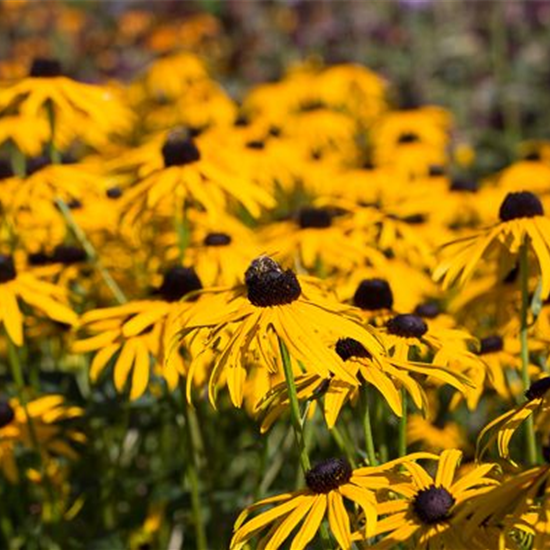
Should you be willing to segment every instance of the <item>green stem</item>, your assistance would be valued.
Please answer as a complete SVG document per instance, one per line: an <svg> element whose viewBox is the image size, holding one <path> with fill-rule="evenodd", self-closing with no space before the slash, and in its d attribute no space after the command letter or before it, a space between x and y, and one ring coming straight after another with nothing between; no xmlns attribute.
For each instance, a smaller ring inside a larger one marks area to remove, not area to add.
<svg viewBox="0 0 550 550"><path fill-rule="evenodd" d="M407 428L407 394L405 389L401 389L402 399L402 415L400 419L399 428L399 433L398 452L400 457L406 456L407 452L407 440L406 436Z"/></svg>
<svg viewBox="0 0 550 550"><path fill-rule="evenodd" d="M76 222L67 204L60 198L56 198L55 202L62 214L68 226L84 249L88 257L108 287L119 304L123 304L127 302L127 298L107 269L103 265L95 248L88 239L85 233Z"/></svg>
<svg viewBox="0 0 550 550"><path fill-rule="evenodd" d="M290 406L291 421L299 451L301 468L304 474L311 469L311 463L306 449L299 405L291 362L287 347L279 336L278 340L288 394Z"/></svg>
<svg viewBox="0 0 550 550"><path fill-rule="evenodd" d="M378 464L376 456L375 447L373 437L370 414L369 403L368 388L365 387L363 392L361 394L363 425L364 434L366 450L369 466L375 466Z"/></svg>
<svg viewBox="0 0 550 550"><path fill-rule="evenodd" d="M208 546L200 496L200 488L198 470L200 459L198 449L198 444L192 422L195 424L196 420L193 409L189 405L185 397L185 393L182 393L183 410L186 435L188 456L186 474L190 486L193 520L195 528L197 550L208 550Z"/></svg>
<svg viewBox="0 0 550 550"><path fill-rule="evenodd" d="M311 465L306 446L301 418L300 409L296 389L294 375L288 350L283 340L278 336L279 347L289 399L290 407L291 421L299 451L300 458L300 462L304 475L311 469ZM327 528L325 524L321 524L320 531L322 542L324 548L330 548L330 537Z"/></svg>
<svg viewBox="0 0 550 550"><path fill-rule="evenodd" d="M520 335L521 353L522 377L524 392L530 385L529 366L528 327L529 293L528 286L528 246L526 241L521 245L520 252L520 280L521 292ZM525 440L528 464L532 465L537 462L537 453L533 421L533 417L529 416L526 421L525 426Z"/></svg>
<svg viewBox="0 0 550 550"><path fill-rule="evenodd" d="M178 200L177 203L175 217L175 228L178 240L178 245L179 259L180 263L183 263L185 252L189 245L190 235L189 226L187 216L187 210L185 201Z"/></svg>

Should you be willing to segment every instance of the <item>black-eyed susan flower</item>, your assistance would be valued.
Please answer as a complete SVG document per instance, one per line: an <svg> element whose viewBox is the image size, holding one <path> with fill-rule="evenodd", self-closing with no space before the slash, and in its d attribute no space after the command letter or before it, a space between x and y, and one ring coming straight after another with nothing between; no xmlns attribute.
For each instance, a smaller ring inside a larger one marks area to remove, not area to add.
<svg viewBox="0 0 550 550"><path fill-rule="evenodd" d="M296 380L297 395L299 399L310 400L322 396L325 419L329 428L333 428L344 404L349 401L355 401L361 391L365 391L363 385L370 385L375 388L397 416L401 417L403 413L401 389L405 390L411 397L417 408L427 413L428 400L423 387L417 378L419 374L431 376L442 383L449 383L460 391L465 391L465 386L461 377L441 367L411 362L398 363L383 355L372 356L361 343L350 337L338 339L334 349L347 368L361 381L361 386L354 385L335 376L325 379L314 373L297 375ZM273 422L289 405L288 392L285 384L281 383L275 386L258 405L260 411L265 415L262 422L262 431L266 431Z"/></svg>
<svg viewBox="0 0 550 550"><path fill-rule="evenodd" d="M376 356L383 352L382 347L372 330L362 326L349 307L341 305L320 290L319 282L311 278L298 277L289 269L283 270L277 262L266 256L261 256L251 263L245 274L245 283L232 288L215 289L207 293L200 302L181 319L180 336L173 341L177 345L181 338L190 335L192 340L205 329L209 330L208 336L202 343L205 349L213 346L218 352L209 383L209 395L213 403L220 376L225 372L230 395L234 406L241 406L249 361L262 360L267 370L280 371L279 341L284 342L292 358L300 362L307 371L316 373L326 379L331 373L351 384L357 384L357 378L346 367L330 344L340 336L349 336L360 342L371 355ZM194 370L192 362L188 377L188 389L190 389ZM231 336L217 347L220 336L227 333Z"/></svg>
<svg viewBox="0 0 550 550"><path fill-rule="evenodd" d="M550 413L550 377L547 376L534 381L525 392L526 402L506 412L492 421L483 428L478 437L478 454L481 458L488 448L496 441L499 454L503 459L510 459L509 445L514 434L523 423L535 413L539 417L537 422L539 426L543 428L547 426ZM483 439L488 436L487 441L482 445Z"/></svg>
<svg viewBox="0 0 550 550"><path fill-rule="evenodd" d="M175 130L151 141L142 151L148 154L134 160L135 152L131 155L131 162L138 161L138 166L148 166L142 179L124 194L123 204L132 210L131 217L139 217L145 207L153 208L169 196L172 207L183 208L185 203L198 205L212 214L224 210L230 202L241 204L256 218L260 215L262 208L269 208L275 205L274 201L269 192L249 181L240 174L235 159L230 160L219 147L219 143L207 135L194 138L184 131Z"/></svg>
<svg viewBox="0 0 550 550"><path fill-rule="evenodd" d="M47 109L51 110L56 122L61 128L65 125L69 125L72 133L83 136L92 126L106 133L122 126L127 126L132 115L113 91L105 87L81 83L64 76L59 60L44 58L36 58L32 63L28 76L0 89L0 111L15 111L26 117L41 119L48 116Z"/></svg>
<svg viewBox="0 0 550 550"><path fill-rule="evenodd" d="M244 510L235 522L234 533L230 546L231 550L240 550L252 539L269 527L269 530L259 542L260 547L276 550L282 546L294 530L301 524L300 528L293 537L291 546L292 550L303 550L317 534L324 518L328 517L330 529L338 543L339 547L345 550L351 548L350 512L344 507L344 499L354 503L362 510L366 519L366 524L362 531L368 538L374 534L377 520L375 490L388 487L391 480L377 469L365 469L353 470L346 459L332 458L319 463L307 472L305 477L307 488L297 491L263 499ZM271 504L276 505L248 520L250 514Z"/></svg>
<svg viewBox="0 0 550 550"><path fill-rule="evenodd" d="M180 315L189 303L178 301L183 297L202 288L200 280L192 268L176 267L166 271L162 284L157 291L160 299L133 301L123 305L86 312L80 319L79 329L84 336L73 344L72 351L76 353L96 352L91 363L90 374L91 381L96 381L113 357L116 357L113 372L114 383L117 390L122 393L129 382L129 397L133 400L139 398L145 391L149 382L153 358L157 359L162 366L161 373L171 389L174 389L180 376L185 372L180 355L174 353L171 362L163 362L166 345L173 336L169 329L174 326L174 318Z"/></svg>
<svg viewBox="0 0 550 550"><path fill-rule="evenodd" d="M12 256L0 255L0 320L4 326L10 339L18 346L23 345L23 334L24 316L19 305L20 301L28 305L34 310L38 310L51 319L69 325L75 325L78 316L66 305L67 298L65 290L55 285L38 279L30 272L18 273Z"/></svg>
<svg viewBox="0 0 550 550"><path fill-rule="evenodd" d="M525 243L533 255L542 279L541 293L545 298L550 292L550 242L547 237L550 233L550 220L544 216L543 206L539 198L530 191L508 193L501 205L499 212L500 222L472 236L449 243L446 247L449 257L441 262L434 272L434 277L446 287L457 281L462 285L471 277L482 258L490 258L493 252L500 253L501 259L506 253L508 256L508 270L515 265L521 247Z"/></svg>
<svg viewBox="0 0 550 550"><path fill-rule="evenodd" d="M52 455L58 455L73 459L77 459L78 455L72 446L73 443L82 443L86 440L81 432L73 429L63 429L63 422L82 416L85 412L79 407L65 405L64 397L60 395L47 395L30 401L24 405L17 397L6 401L0 401L0 468L8 480L14 484L20 480L20 473L16 458L18 445L22 446L29 450L39 451L45 461Z"/></svg>
<svg viewBox="0 0 550 550"><path fill-rule="evenodd" d="M476 509L476 497L490 490L498 484L497 480L488 476L495 464L485 464L473 468L464 475L459 474L458 469L463 453L458 450L445 450L440 456L436 473L434 478L421 466L404 458L400 461L405 471L406 482L392 484L391 489L399 498L382 501L377 507L380 518L377 524L376 534L384 537L372 547L377 550L391 549L401 543L411 544L420 549L452 548L466 550L474 547L471 541L462 540L461 523L455 524L453 518L462 510L466 508L471 511ZM354 536L354 540L361 540L361 536Z"/></svg>

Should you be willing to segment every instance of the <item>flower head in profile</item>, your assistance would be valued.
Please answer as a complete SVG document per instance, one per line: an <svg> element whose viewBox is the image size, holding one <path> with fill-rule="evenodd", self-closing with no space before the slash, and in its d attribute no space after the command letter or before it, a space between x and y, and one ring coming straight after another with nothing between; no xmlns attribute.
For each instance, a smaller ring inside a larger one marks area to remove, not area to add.
<svg viewBox="0 0 550 550"><path fill-rule="evenodd" d="M241 405L250 362L259 360L272 372L278 372L280 365L280 342L284 343L292 359L300 363L307 372L314 372L326 379L331 373L351 384L358 384L357 378L343 363L330 344L342 336L349 336L360 342L371 355L376 356L383 352L382 346L374 334L374 330L364 327L354 315L352 309L337 302L321 291L320 283L313 278L299 277L290 269L285 270L276 262L265 255L253 260L246 272L244 285L207 291L200 301L180 321L180 332L173 342L176 346L187 334L194 338L208 328L208 336L201 342L204 349L214 348L218 351L209 384L209 393L212 403L222 374L226 375L228 388L233 403L237 408ZM188 374L188 389L190 389L194 373L194 361ZM231 335L220 342L221 336Z"/></svg>
<svg viewBox="0 0 550 550"><path fill-rule="evenodd" d="M293 538L291 546L292 550L304 550L317 533L323 520L327 516L331 531L341 549L350 549L352 544L350 521L354 516L345 508L344 499L356 504L366 517L366 526L360 530L367 537L371 537L375 532L377 520L375 490L388 487L392 480L375 468L368 472L368 468L353 470L347 460L340 458L330 458L316 465L305 473L307 488L295 492L287 493L264 499L250 506L243 511L235 523L233 536L230 546L230 550L239 550L269 527L268 531L259 542L259 547L276 550L282 546L294 530L301 524ZM252 519L248 519L250 514L271 504L275 506L257 515Z"/></svg>
<svg viewBox="0 0 550 550"><path fill-rule="evenodd" d="M169 329L174 326L174 318L181 314L182 310L190 307L192 302L179 302L183 297L202 288L201 282L193 268L179 267L170 268L164 275L163 282L155 292L158 298L154 300L136 300L122 305L88 311L81 318L79 328L81 337L73 344L72 351L76 353L95 352L90 369L90 377L95 383L114 357L113 377L116 389L122 393L129 384L129 396L131 400L139 398L146 391L150 378L152 361L150 357L159 358L161 367L161 373L171 389L176 386L180 376L185 373L181 355L175 354L170 362L164 364L162 360L166 345L171 335Z"/></svg>
<svg viewBox="0 0 550 550"><path fill-rule="evenodd" d="M545 217L542 203L536 195L527 191L508 193L500 206L498 223L476 234L448 243L445 248L448 254L434 272L434 278L443 282L445 288L457 281L461 286L470 279L482 258L490 258L493 253L507 258L509 267L515 265L521 246L525 243L534 257L542 280L541 294L545 298L550 292L550 219Z"/></svg>
<svg viewBox="0 0 550 550"><path fill-rule="evenodd" d="M46 315L50 319L73 326L77 320L76 314L65 304L66 294L64 290L55 285L38 279L29 272L19 273L12 256L0 254L0 321L4 326L10 339L18 346L23 345L23 335L24 315L21 310L20 301Z"/></svg>
<svg viewBox="0 0 550 550"><path fill-rule="evenodd" d="M377 507L380 518L377 524L376 534L384 537L371 548L378 550L387 550L405 542L420 550L440 548L449 548L465 550L475 547L468 541L462 541L461 524L455 522L454 518L459 511L467 508L470 512L476 509L475 497L490 490L499 482L488 476L495 464L486 464L474 467L462 476L457 472L463 453L457 450L444 450L440 457L434 479L422 466L405 457L399 461L404 469L405 482L393 484L391 489L399 498L381 502ZM361 540L363 536L357 535L353 540Z"/></svg>
<svg viewBox="0 0 550 550"><path fill-rule="evenodd" d="M78 456L71 444L84 442L85 438L81 432L73 429L63 429L64 421L80 417L85 413L81 408L65 404L63 396L59 395L47 395L31 401L24 405L16 398L0 401L0 469L10 482L15 483L21 478L16 458L19 445L31 451L37 443L45 459L52 455L63 456L73 460Z"/></svg>

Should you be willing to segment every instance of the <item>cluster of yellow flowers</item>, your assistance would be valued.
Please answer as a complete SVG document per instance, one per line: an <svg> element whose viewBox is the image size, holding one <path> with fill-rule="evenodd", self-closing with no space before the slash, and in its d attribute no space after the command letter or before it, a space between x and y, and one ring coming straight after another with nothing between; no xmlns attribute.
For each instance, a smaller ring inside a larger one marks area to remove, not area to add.
<svg viewBox="0 0 550 550"><path fill-rule="evenodd" d="M186 392L188 402L209 399L213 407L241 407L257 421L261 434L291 417L306 487L258 500L238 517L230 547L237 550L259 539L258 548L275 550L292 539L290 549L304 549L318 535L328 549L332 536L340 548L486 548L520 549L528 538L538 550L550 544L548 480L550 387L545 354L550 337L550 219L543 214L550 205L549 144L527 143L523 159L481 182L472 176L473 151L454 137L452 115L435 105L396 109L388 100L388 82L363 66L348 64L325 67L307 62L292 69L278 82L255 86L237 103L209 73L205 61L190 52L180 52L159 58L130 83L86 84L67 77L56 59L34 58L25 74L0 81L0 294L1 352L10 366L19 395L0 403L0 467L11 483L20 479L16 447L36 448L47 462L53 455L77 459L73 446L86 447L82 431L61 424L84 415L83 408L65 405L63 397L28 388L22 357L40 366L45 340L55 364L88 369L93 384L112 378L121 399L137 400L148 394L161 399L162 390ZM318 416L338 442L345 409L364 426L363 450L342 443L343 456L311 465L305 427ZM457 415L482 421L477 454ZM520 427L526 436L523 459L511 452L510 439ZM496 440L499 461L480 462ZM463 454L470 462L459 468Z"/></svg>

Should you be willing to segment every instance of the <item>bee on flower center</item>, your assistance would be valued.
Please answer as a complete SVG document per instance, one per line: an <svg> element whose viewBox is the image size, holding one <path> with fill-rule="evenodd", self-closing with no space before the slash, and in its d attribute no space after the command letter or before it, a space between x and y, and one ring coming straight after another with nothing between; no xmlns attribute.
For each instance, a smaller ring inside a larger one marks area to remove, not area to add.
<svg viewBox="0 0 550 550"><path fill-rule="evenodd" d="M251 303L258 307L267 307L292 303L300 297L301 293L301 286L295 274L289 269L284 272L277 262L266 256L261 256L253 261L245 273L245 281L248 293L248 298Z"/></svg>

